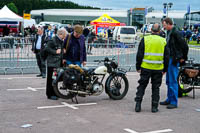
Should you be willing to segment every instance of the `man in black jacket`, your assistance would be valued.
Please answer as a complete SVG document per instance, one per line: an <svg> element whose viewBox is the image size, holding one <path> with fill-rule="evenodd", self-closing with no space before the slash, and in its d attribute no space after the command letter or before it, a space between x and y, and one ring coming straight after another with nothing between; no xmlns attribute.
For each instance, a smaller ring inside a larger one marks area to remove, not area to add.
<svg viewBox="0 0 200 133"><path fill-rule="evenodd" d="M45 34L42 33L44 32L43 28L39 27L41 28L38 28L38 31L35 39L32 46L32 51L36 54L37 64L39 68L40 72L39 76L38 74L37 77L41 77L41 75L43 79L44 78L46 77L46 67L45 60L42 58L41 53L41 52L44 48L45 42L46 44L46 39Z"/></svg>
<svg viewBox="0 0 200 133"><path fill-rule="evenodd" d="M170 52L170 57L168 69L166 77L166 83L168 87L167 99L163 102L160 102L160 105L167 105L167 109L172 109L177 108L178 104L178 84L177 79L179 70L178 68L180 64L180 63L184 63L185 60L187 60L188 48L188 46L184 39L181 37L180 32L177 31L173 24L172 20L169 18L165 18L162 23L163 23L163 27L167 30L167 45L169 46Z"/></svg>
<svg viewBox="0 0 200 133"><path fill-rule="evenodd" d="M47 43L47 45L46 50L48 54L47 59L47 75L46 92L47 98L52 100L56 100L58 99L53 89L52 82L52 76L54 68L57 68L62 66L62 62L63 52L63 42L66 36L67 32L64 28L60 28L62 29L58 29L56 36L53 37L51 41L50 39Z"/></svg>
<svg viewBox="0 0 200 133"><path fill-rule="evenodd" d="M10 32L10 30L9 25L5 25L3 28L3 37L6 36L8 36Z"/></svg>

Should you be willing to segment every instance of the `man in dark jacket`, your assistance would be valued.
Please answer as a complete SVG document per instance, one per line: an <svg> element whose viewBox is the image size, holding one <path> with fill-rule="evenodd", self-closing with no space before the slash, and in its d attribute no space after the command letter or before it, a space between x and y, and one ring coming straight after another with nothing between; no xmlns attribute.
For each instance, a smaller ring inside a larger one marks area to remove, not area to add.
<svg viewBox="0 0 200 133"><path fill-rule="evenodd" d="M89 30L86 26L83 31L83 36L84 34L85 40L88 36L90 31Z"/></svg>
<svg viewBox="0 0 200 133"><path fill-rule="evenodd" d="M135 97L136 104L135 109L136 113L141 111L141 105L144 94L150 78L151 78L152 88L152 112L154 113L158 111L158 106L160 97L159 92L159 87L161 86L162 80L162 76L167 70L169 58L169 50L167 46L166 45L166 40L163 38L159 36L160 26L159 24L154 24L152 27L152 35L146 36L142 39L139 45L136 58L136 69L140 74L140 80L138 81L139 85L137 88L136 99Z"/></svg>
<svg viewBox="0 0 200 133"><path fill-rule="evenodd" d="M178 68L180 64L180 63L184 63L185 60L187 60L188 48L188 46L184 39L182 38L180 34L173 25L173 23L171 19L169 18L165 18L162 23L163 23L163 27L167 30L167 45L169 46L170 52L170 57L168 69L166 76L166 83L168 87L168 91L167 98L164 102L160 102L160 105L167 105L167 109L172 109L177 108L178 104L178 84L177 79L179 70Z"/></svg>
<svg viewBox="0 0 200 133"><path fill-rule="evenodd" d="M94 42L97 38L96 31L95 29L92 29L91 33L89 35L88 44L87 48L87 52L88 54L92 54L91 49L92 51L92 46Z"/></svg>
<svg viewBox="0 0 200 133"><path fill-rule="evenodd" d="M35 53L37 61L38 68L39 66L40 74L36 76L38 77L41 77L41 75L43 79L44 78L46 77L46 67L45 60L42 58L41 53L41 52L44 48L45 42L46 44L46 39L45 34L42 33L44 32L43 28L39 27L41 28L38 28L38 31L35 39L32 45L32 51Z"/></svg>
<svg viewBox="0 0 200 133"><path fill-rule="evenodd" d="M9 25L5 25L3 28L3 36L8 36L10 32L10 30Z"/></svg>
<svg viewBox="0 0 200 133"><path fill-rule="evenodd" d="M57 68L62 66L63 43L64 38L66 37L67 32L64 28L57 30L57 35L50 40L48 41L47 45L46 50L48 54L47 59L47 77L46 90L46 94L48 99L56 100L58 99L53 89L52 82L52 76L54 68Z"/></svg>
<svg viewBox="0 0 200 133"><path fill-rule="evenodd" d="M67 65L72 64L81 66L85 66L86 64L86 53L85 40L83 34L82 36L83 30L82 26L78 25L75 25L74 30L74 32L69 35L65 38L64 45L64 49L65 47L66 53L64 54L64 58ZM68 37L70 37L69 42L67 45L68 39Z"/></svg>

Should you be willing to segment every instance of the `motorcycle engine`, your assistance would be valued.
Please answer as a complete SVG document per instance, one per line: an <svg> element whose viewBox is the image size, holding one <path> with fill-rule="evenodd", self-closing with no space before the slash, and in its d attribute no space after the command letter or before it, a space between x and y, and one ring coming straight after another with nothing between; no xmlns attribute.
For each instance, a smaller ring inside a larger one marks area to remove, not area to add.
<svg viewBox="0 0 200 133"><path fill-rule="evenodd" d="M100 83L96 83L94 84L93 85L93 89L92 87L93 93L93 95L100 95L103 91L104 88L102 84Z"/></svg>

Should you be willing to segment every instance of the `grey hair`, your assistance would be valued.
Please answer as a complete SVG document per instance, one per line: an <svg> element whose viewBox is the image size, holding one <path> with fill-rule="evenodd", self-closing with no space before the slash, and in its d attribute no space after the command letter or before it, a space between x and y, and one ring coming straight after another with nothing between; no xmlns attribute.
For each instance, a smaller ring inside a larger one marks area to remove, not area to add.
<svg viewBox="0 0 200 133"><path fill-rule="evenodd" d="M65 28L60 28L59 30L58 28L57 35L61 35L66 34L68 33Z"/></svg>
<svg viewBox="0 0 200 133"><path fill-rule="evenodd" d="M154 32L159 32L160 30L160 25L157 23L153 24L151 31L152 30Z"/></svg>
<svg viewBox="0 0 200 133"><path fill-rule="evenodd" d="M43 27L39 27L36 29L41 29L43 32L44 28Z"/></svg>

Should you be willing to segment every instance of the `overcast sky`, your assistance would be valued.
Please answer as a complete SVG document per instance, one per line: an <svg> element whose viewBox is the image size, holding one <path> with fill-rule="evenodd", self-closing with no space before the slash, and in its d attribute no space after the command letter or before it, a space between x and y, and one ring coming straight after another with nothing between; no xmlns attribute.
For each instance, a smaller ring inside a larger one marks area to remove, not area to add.
<svg viewBox="0 0 200 133"><path fill-rule="evenodd" d="M71 1L78 4L82 5L86 5L103 8L116 9L128 9L136 7L152 7L156 10L162 10L163 8L163 3L167 3L172 2L173 4L172 9L175 10L187 10L187 7L190 3L191 10L199 10L200 12L200 0L68 0L66 1Z"/></svg>

